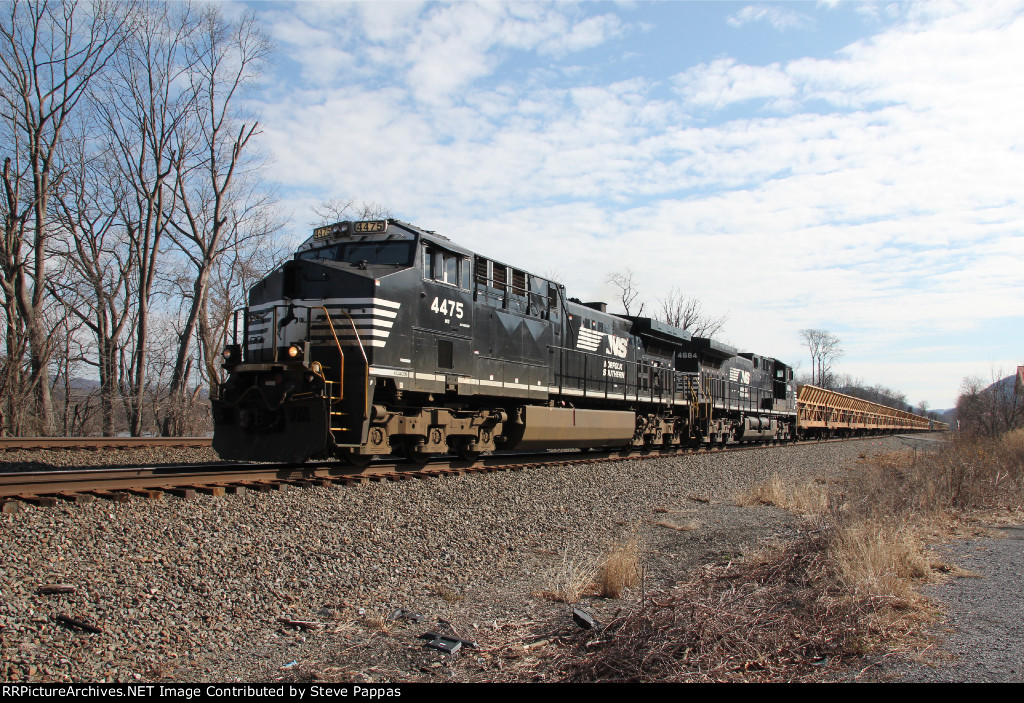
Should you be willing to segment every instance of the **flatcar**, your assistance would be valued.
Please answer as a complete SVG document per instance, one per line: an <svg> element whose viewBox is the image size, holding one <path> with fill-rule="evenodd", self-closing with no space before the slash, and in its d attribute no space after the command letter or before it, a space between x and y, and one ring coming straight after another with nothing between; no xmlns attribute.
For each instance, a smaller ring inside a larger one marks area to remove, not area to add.
<svg viewBox="0 0 1024 703"><path fill-rule="evenodd" d="M605 305L568 298L563 284L475 253L438 234L395 219L341 222L317 228L290 259L249 290L248 305L236 313L231 342L223 349L227 378L213 398L214 448L226 460L295 462L333 456L361 466L377 455L399 454L416 464L444 452L471 459L486 451L573 448L667 447L715 443L788 440L797 438L797 391L792 368L776 359L744 352L650 318L608 314Z"/></svg>

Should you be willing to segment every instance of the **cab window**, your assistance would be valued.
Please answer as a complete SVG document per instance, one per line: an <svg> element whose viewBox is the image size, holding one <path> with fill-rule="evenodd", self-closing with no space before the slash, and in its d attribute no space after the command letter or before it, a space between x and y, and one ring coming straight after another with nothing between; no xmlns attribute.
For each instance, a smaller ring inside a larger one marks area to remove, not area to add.
<svg viewBox="0 0 1024 703"><path fill-rule="evenodd" d="M459 287L469 288L470 269L468 260L455 253L449 252L430 245L423 245L423 278Z"/></svg>

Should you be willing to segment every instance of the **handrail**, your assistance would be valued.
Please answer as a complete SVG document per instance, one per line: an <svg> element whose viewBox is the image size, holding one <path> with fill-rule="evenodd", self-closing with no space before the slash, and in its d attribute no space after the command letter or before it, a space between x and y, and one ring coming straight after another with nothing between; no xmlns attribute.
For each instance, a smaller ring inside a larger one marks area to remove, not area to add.
<svg viewBox="0 0 1024 703"><path fill-rule="evenodd" d="M606 398L611 396L639 402L662 403L671 403L676 401L675 389L664 383L660 391L655 392L653 382L646 389L641 386L641 372L654 369L665 379L672 377L673 370L667 367L658 367L651 363L621 359L613 359L605 355L557 345L548 345L549 349L581 355L583 363L582 375L569 375L566 371L566 364L563 357L559 379L558 394L563 395L566 387L589 392L588 383L592 382L604 386L600 391ZM614 384L612 377L607 376L602 380L588 376L588 362L591 358L606 361L611 361L635 368L636 372L636 382L631 384L624 380L621 384L624 390L620 393L613 392L607 387ZM576 382L575 386L568 386L564 383L567 378Z"/></svg>
<svg viewBox="0 0 1024 703"><path fill-rule="evenodd" d="M338 350L341 361L341 366L339 374L339 395L337 400L341 401L344 397L344 373L345 357L332 320L329 312L325 306L317 306L309 310L322 310L334 341ZM367 398L369 395L369 365L364 346L351 314L344 310L339 310L340 314L345 316L349 321L364 362L364 386Z"/></svg>

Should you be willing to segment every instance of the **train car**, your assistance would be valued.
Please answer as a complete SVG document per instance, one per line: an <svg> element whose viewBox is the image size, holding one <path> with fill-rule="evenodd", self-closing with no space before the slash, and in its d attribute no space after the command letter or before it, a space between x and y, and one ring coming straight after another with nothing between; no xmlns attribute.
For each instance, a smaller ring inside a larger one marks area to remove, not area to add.
<svg viewBox="0 0 1024 703"><path fill-rule="evenodd" d="M760 441L792 438L795 419L793 370L776 360L736 351L649 318L610 315L603 305L566 297L564 285L472 252L435 233L394 219L338 223L318 228L290 259L250 290L247 308L236 314L233 339L223 353L228 377L213 400L214 447L225 459L291 461L334 455L360 466L376 455L399 453L418 464L433 454L452 452L469 459L494 449L516 449L674 446L701 442Z"/></svg>
<svg viewBox="0 0 1024 703"><path fill-rule="evenodd" d="M711 443L727 443L732 440L743 441L790 440L796 438L796 388L791 367L776 359L751 353L740 353L737 349L712 339L693 337L680 353L680 370L699 373L698 391L691 400L697 409L698 422L693 432Z"/></svg>
<svg viewBox="0 0 1024 703"><path fill-rule="evenodd" d="M830 438L907 432L948 431L948 425L911 412L883 405L812 385L801 385L798 392L797 415L800 437Z"/></svg>

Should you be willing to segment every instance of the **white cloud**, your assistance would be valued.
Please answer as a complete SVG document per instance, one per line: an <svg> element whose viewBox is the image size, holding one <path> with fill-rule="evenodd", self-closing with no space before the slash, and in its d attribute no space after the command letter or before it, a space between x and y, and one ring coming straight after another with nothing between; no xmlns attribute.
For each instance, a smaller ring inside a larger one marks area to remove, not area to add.
<svg viewBox="0 0 1024 703"><path fill-rule="evenodd" d="M726 19L727 23L731 26L738 28L754 22L764 22L776 30L782 32L792 29L799 30L811 30L815 28L816 22L812 17L789 8L784 8L776 5L770 6L755 6L751 5L743 8Z"/></svg>
<svg viewBox="0 0 1024 703"><path fill-rule="evenodd" d="M760 98L788 99L795 94L795 89L789 76L776 64L768 66L754 66L739 64L732 58L714 60L711 64L700 64L674 77L677 89L687 103L699 107L721 109L734 103Z"/></svg>

